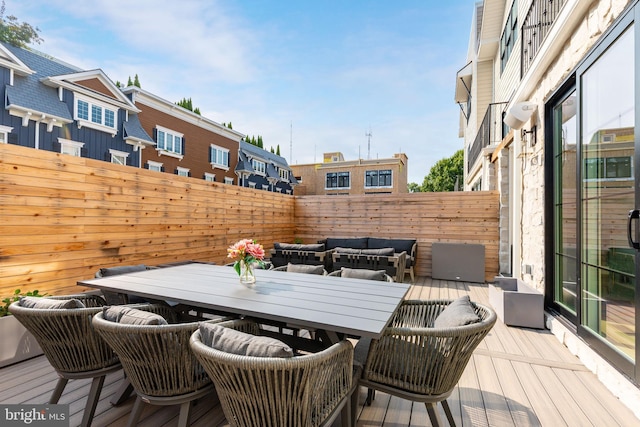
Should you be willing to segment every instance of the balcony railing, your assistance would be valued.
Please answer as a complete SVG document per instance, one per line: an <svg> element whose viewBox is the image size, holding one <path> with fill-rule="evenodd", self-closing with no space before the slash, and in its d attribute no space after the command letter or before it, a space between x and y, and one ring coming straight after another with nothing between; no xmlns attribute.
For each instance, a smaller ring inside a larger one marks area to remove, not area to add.
<svg viewBox="0 0 640 427"><path fill-rule="evenodd" d="M503 102L500 103L491 103L488 107L473 144L468 147L467 158L467 172L470 172L473 166L480 155L482 149L490 145L498 144L504 137L508 129L503 123L502 119L507 103Z"/></svg>
<svg viewBox="0 0 640 427"><path fill-rule="evenodd" d="M567 0L534 0L529 9L523 23L521 31L522 35L521 40L521 76L525 75L540 49L553 23L559 14Z"/></svg>

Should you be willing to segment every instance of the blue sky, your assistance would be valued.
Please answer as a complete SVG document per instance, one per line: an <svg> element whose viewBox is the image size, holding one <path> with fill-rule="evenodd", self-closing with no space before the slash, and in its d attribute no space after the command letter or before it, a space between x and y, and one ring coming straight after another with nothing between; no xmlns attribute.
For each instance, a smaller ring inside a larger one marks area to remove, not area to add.
<svg viewBox="0 0 640 427"><path fill-rule="evenodd" d="M232 122L234 130L250 135L262 135L266 149L280 145L281 153L291 165L320 162L324 152L342 151L346 160L389 157L401 151L409 157L409 182L421 183L432 164L462 148L463 140L458 138L459 106L453 102L455 74L465 63L474 0L369 0L336 1L216 0L81 0L6 0L6 13L39 28L44 42L34 48L84 69L100 68L114 81L124 82L138 73L142 88L173 102L189 96L205 116L217 122Z"/></svg>

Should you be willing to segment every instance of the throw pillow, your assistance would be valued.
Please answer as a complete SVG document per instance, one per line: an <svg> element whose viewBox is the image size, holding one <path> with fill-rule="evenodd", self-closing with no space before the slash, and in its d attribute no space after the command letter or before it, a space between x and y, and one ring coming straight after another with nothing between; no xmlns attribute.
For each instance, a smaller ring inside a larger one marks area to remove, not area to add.
<svg viewBox="0 0 640 427"><path fill-rule="evenodd" d="M458 327L479 322L481 320L475 312L468 295L466 295L451 302L436 318L433 326L436 328L445 328Z"/></svg>
<svg viewBox="0 0 640 427"><path fill-rule="evenodd" d="M340 247L336 247L335 249L334 247L334 252L338 253L349 254L359 254L364 250L351 248Z"/></svg>
<svg viewBox="0 0 640 427"><path fill-rule="evenodd" d="M85 305L79 300L74 298L70 299L56 299L36 297L27 297L20 297L20 306L27 308L42 309L64 309L85 308Z"/></svg>
<svg viewBox="0 0 640 427"><path fill-rule="evenodd" d="M203 343L208 346L223 352L246 356L263 357L277 357L282 358L293 357L293 350L286 344L274 338L253 335L215 324L209 323L201 323L199 329Z"/></svg>
<svg viewBox="0 0 640 427"><path fill-rule="evenodd" d="M364 249L360 252L364 255L368 255L387 256L394 256L395 252L394 253L394 248L390 248L369 249Z"/></svg>
<svg viewBox="0 0 640 427"><path fill-rule="evenodd" d="M309 274L324 275L324 269L323 265L311 265L295 264L287 263L287 272L291 272Z"/></svg>
<svg viewBox="0 0 640 427"><path fill-rule="evenodd" d="M121 306L107 306L103 308L103 316L105 320L116 322L121 324L144 325L166 325L169 323L161 316L152 312Z"/></svg>
<svg viewBox="0 0 640 427"><path fill-rule="evenodd" d="M341 269L341 277L346 278L353 278L370 280L381 281L386 281L386 274L385 270L376 270L358 269L354 269L343 267Z"/></svg>

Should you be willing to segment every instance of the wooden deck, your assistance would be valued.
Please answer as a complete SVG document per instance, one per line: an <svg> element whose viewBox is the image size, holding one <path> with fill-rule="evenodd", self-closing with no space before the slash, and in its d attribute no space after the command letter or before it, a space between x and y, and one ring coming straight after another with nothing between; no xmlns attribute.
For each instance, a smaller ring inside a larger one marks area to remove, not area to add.
<svg viewBox="0 0 640 427"><path fill-rule="evenodd" d="M583 364L548 331L507 327L499 321L476 351L449 402L458 426L551 426L639 426L640 422L633 413L609 392ZM47 403L58 377L45 358L41 356L0 370L0 403ZM431 426L425 407L378 392L372 406L363 406L366 391L361 389L357 426ZM468 293L474 301L488 303L488 285L435 280L420 278L410 292L409 298L420 299L453 298ZM122 379L122 372L107 377L92 426L125 426L134 398L117 407L110 406L109 400ZM89 380L69 381L60 403L70 405L71 426L79 425L89 387ZM228 426L215 398L204 398L197 402L192 418L192 426ZM177 426L178 407L153 407L146 405L139 426Z"/></svg>

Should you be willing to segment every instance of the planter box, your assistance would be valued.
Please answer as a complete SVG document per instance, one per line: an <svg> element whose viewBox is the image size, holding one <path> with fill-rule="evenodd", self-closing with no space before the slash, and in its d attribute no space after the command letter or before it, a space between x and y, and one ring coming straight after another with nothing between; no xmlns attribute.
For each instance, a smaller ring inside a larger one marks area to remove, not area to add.
<svg viewBox="0 0 640 427"><path fill-rule="evenodd" d="M42 350L31 333L27 331L21 323L13 316L9 315L0 318L0 339L2 343L0 347L0 367L2 367L28 359L43 354Z"/></svg>
<svg viewBox="0 0 640 427"><path fill-rule="evenodd" d="M516 278L496 277L494 284L489 284L489 301L495 310L498 316L506 325L542 329L544 329L544 299L543 294L529 286L521 280Z"/></svg>
<svg viewBox="0 0 640 427"><path fill-rule="evenodd" d="M481 283L485 283L485 249L484 245L478 244L446 243L434 242L432 245L432 278L435 279Z"/></svg>

